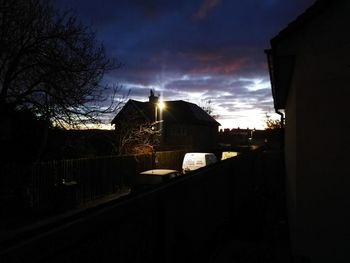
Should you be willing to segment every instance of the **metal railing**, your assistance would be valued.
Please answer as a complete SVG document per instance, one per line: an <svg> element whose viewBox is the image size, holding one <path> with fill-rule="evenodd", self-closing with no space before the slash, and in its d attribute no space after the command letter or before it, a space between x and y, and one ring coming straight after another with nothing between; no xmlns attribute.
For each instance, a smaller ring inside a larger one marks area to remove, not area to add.
<svg viewBox="0 0 350 263"><path fill-rule="evenodd" d="M122 191L130 187L130 178L134 175L139 172L157 167L176 168L181 167L181 161L184 153L177 151L170 151L168 152L158 152L154 155L148 154L129 156L111 156L44 162L40 162L32 164L14 163L7 164L0 167L0 200L2 200L0 207L0 214L12 215L10 211L16 209L18 214L22 208L33 212L42 214L56 210L60 211L78 206L105 196Z"/></svg>

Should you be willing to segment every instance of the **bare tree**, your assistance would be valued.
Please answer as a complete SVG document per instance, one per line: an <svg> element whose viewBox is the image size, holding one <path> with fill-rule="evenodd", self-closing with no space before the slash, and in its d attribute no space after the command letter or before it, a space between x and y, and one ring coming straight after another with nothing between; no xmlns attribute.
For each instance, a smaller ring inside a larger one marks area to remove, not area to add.
<svg viewBox="0 0 350 263"><path fill-rule="evenodd" d="M100 87L99 83L104 73L108 70L114 69L120 66L107 58L103 47L96 42L95 33L85 26L77 21L76 17L69 11L62 13L55 10L48 0L0 0L0 107L10 107L14 109L26 108L39 117L51 122L57 126L65 127L83 123L97 122L99 114L113 111L116 106L113 97L120 90L119 86ZM107 106L100 106L106 103L106 98L112 98Z"/></svg>
<svg viewBox="0 0 350 263"><path fill-rule="evenodd" d="M139 124L132 127L129 127L123 131L120 138L119 151L120 154L138 154L145 153L154 152L155 148L160 144L160 139L162 130L158 127L161 121L155 122L148 122Z"/></svg>
<svg viewBox="0 0 350 263"><path fill-rule="evenodd" d="M204 100L204 105L203 103L203 99L201 104L203 105L199 106L208 114L211 115L213 113L212 104L211 106L212 101L210 99L208 100Z"/></svg>
<svg viewBox="0 0 350 263"><path fill-rule="evenodd" d="M210 99L206 99L208 100L204 100L204 105L203 103L203 99L201 104L200 106L206 113L215 119L218 119L220 116L217 114L213 114L212 100Z"/></svg>
<svg viewBox="0 0 350 263"><path fill-rule="evenodd" d="M281 121L277 119L271 119L270 114L269 116L266 112L266 121L265 119L266 130L273 130L282 128Z"/></svg>

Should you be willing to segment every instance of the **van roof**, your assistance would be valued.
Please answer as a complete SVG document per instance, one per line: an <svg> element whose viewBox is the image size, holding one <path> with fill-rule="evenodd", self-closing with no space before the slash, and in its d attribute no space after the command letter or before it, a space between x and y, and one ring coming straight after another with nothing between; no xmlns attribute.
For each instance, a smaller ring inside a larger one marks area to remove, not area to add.
<svg viewBox="0 0 350 263"><path fill-rule="evenodd" d="M177 170L165 169L151 169L153 170L149 170L141 172L140 174L145 175L157 175L162 176L167 175L169 174L178 172Z"/></svg>
<svg viewBox="0 0 350 263"><path fill-rule="evenodd" d="M210 155L214 153L202 152L190 152L185 154L202 154L203 155L210 154Z"/></svg>

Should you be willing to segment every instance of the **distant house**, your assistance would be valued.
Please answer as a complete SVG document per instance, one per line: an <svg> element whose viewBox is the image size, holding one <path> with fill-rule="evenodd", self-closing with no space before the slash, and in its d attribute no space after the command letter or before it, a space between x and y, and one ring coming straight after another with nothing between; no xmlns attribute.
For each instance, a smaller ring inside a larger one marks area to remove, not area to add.
<svg viewBox="0 0 350 263"><path fill-rule="evenodd" d="M349 193L350 183L349 149L350 144L348 130L350 126L349 110L350 64L350 0L318 0L307 10L271 40L271 49L267 50L268 61L275 109L280 112L285 111L286 122L285 131L285 152L288 193L289 221L292 237L293 251L295 255L304 258L302 262L350 262L350 197Z"/></svg>
<svg viewBox="0 0 350 263"><path fill-rule="evenodd" d="M159 101L157 96L151 90L149 101L143 102L130 99L112 121L115 126L117 136L122 137L125 132L132 127L145 123L160 122L161 132L160 146L156 147L160 150L188 149L189 150L212 150L217 148L218 138L218 129L219 123L201 108L195 104L180 100L176 101L164 101L165 108L161 110L158 105Z"/></svg>

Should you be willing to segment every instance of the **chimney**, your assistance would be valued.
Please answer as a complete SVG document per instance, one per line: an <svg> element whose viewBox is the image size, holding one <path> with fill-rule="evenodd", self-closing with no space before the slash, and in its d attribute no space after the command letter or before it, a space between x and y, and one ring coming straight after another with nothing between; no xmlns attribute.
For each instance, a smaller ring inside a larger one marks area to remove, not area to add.
<svg viewBox="0 0 350 263"><path fill-rule="evenodd" d="M158 96L156 96L154 95L154 91L151 89L150 91L149 102L153 104L157 104L158 102Z"/></svg>

